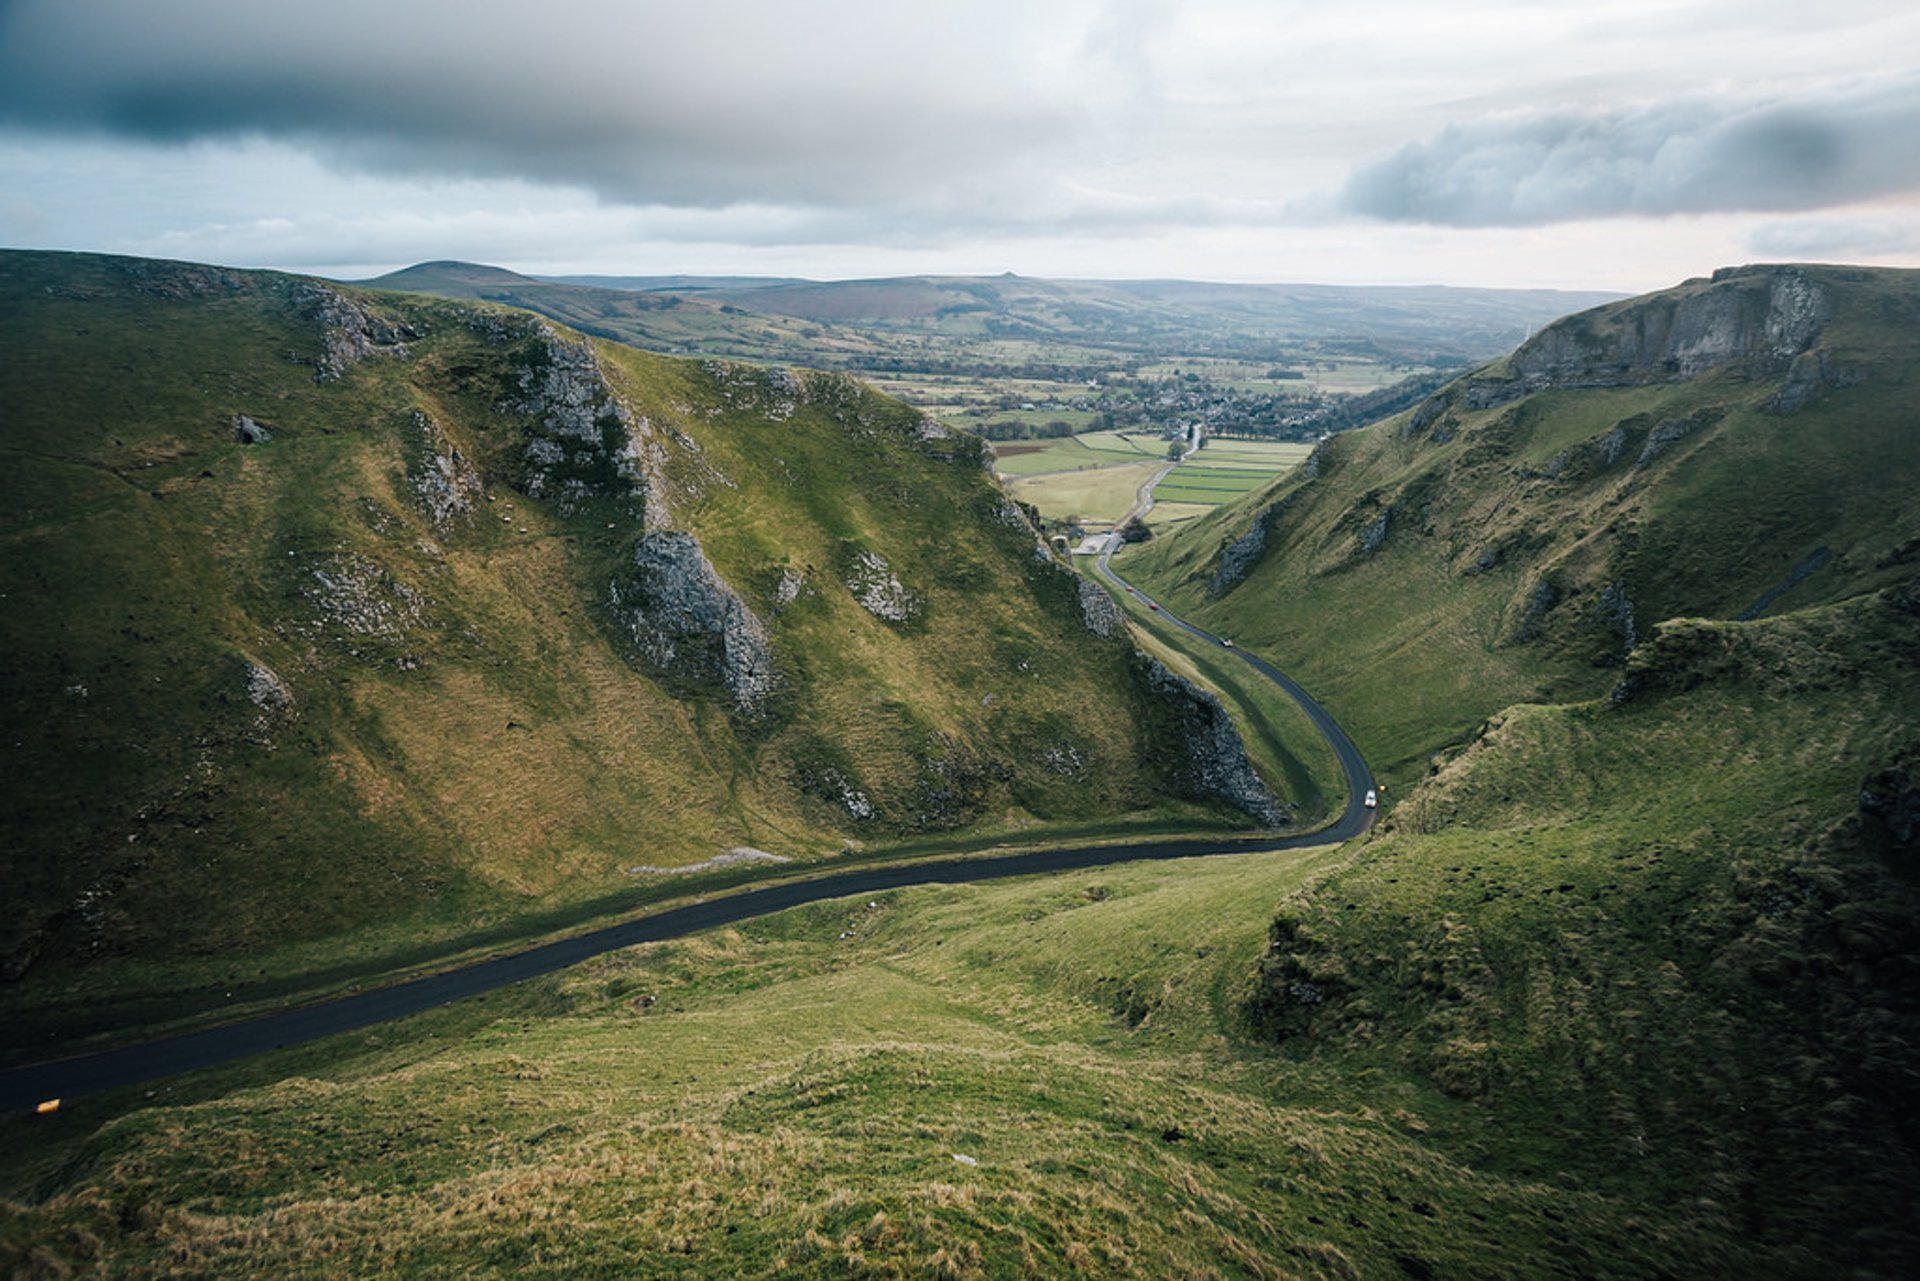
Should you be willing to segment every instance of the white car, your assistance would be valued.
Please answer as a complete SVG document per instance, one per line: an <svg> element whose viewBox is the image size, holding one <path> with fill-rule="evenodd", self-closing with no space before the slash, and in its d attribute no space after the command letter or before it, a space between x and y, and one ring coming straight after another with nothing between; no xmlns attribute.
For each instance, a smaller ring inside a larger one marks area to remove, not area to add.
<svg viewBox="0 0 1920 1281"><path fill-rule="evenodd" d="M1364 805L1368 808L1376 808L1378 803L1377 791L1374 789L1368 789L1364 798Z"/></svg>

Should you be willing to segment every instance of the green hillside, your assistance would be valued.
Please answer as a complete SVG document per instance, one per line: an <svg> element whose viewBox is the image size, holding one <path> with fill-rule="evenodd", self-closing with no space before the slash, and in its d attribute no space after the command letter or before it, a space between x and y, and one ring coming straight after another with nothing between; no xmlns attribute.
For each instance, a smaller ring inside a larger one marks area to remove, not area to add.
<svg viewBox="0 0 1920 1281"><path fill-rule="evenodd" d="M1811 267L1741 269L1569 318L1407 413L1367 430L1331 437L1295 475L1133 555L1127 570L1210 630L1231 635L1288 666L1337 713L1377 768L1405 783L1423 773L1429 756L1508 703L1591 698L1613 684L1626 651L1660 620L1684 614L1729 619L1831 602L1905 579L1920 552L1920 434L1913 371L1920 366L1920 272Z"/></svg>
<svg viewBox="0 0 1920 1281"><path fill-rule="evenodd" d="M183 264L15 252L0 258L8 554L0 564L7 721L5 1001L28 1054L48 1031L113 1027L350 978L658 892L659 870L771 855L800 863L929 836L1239 823L1184 763L1183 704L1156 694L1125 636L1095 612L983 469L980 446L840 376L676 361L582 340L524 313Z"/></svg>
<svg viewBox="0 0 1920 1281"><path fill-rule="evenodd" d="M1487 1169L1694 1211L1703 1232L1746 1239L1774 1253L1772 1275L1908 1275L1920 1252L1910 1210L1920 1166L1920 1059L1913 1036L1920 1004L1920 585L1751 623L1675 620L1637 648L1614 698L1562 707L1522 705L1502 711L1463 753L1406 797L1350 865L1284 906L1251 1009L1284 1051L1308 1064L1404 1073L1459 1103L1444 1129L1450 1150Z"/></svg>
<svg viewBox="0 0 1920 1281"><path fill-rule="evenodd" d="M1112 1274L1257 1276L1906 1276L1920 1250L1906 1211L1920 1152L1913 1129L1916 920L1920 596L1908 589L1761 623L1674 623L1640 649L1625 702L1512 709L1472 750L1402 802L1389 827L1359 849L1127 867L1002 885L924 888L798 910L696 939L635 949L482 1002L184 1081L28 1132L0 1172L15 1198L0 1229L0 1259L225 1274L417 1271L724 1276Z"/></svg>
<svg viewBox="0 0 1920 1281"><path fill-rule="evenodd" d="M1390 778L1379 825L1348 846L1119 868L830 902L615 955L430 1014L93 1100L55 1116L0 1118L0 1265L14 1272L733 1276L1908 1277L1920 1272L1920 634L1916 432L1920 272L1745 268L1568 319L1401 417L1324 442L1298 474L1129 552L1127 569L1173 608L1303 677ZM407 343L321 382L280 353L325 353L286 278L248 277L226 305L266 335L247 366L157 360L167 404L223 394L201 454L102 455L23 528L144 513L131 569L97 566L100 536L9 560L61 585L104 574L38 638L11 632L47 708L189 687L244 716L235 738L154 739L318 823L442 822L471 787L545 806L469 820L504 844L540 812L569 813L544 761L581 768L606 689L700 759L622 765L686 778L685 862L729 841L824 853L871 822L904 839L958 795L964 831L1196 815L1148 749L1170 719L1131 654L986 483L970 444L849 383L596 350L615 401L570 393L588 366L522 318L443 303L339 294ZM279 522L298 520L328 554L374 561L427 604L364 572L354 609L401 629L327 633L253 601L304 601ZM30 795L81 830L79 794L148 750L47 716ZM568 889L494 890L489 869L545 866L497 852L436 891L466 921L562 900ZM335 461L181 526L195 486L268 470L283 444ZM157 928L66 974L224 974ZM410 473L402 428L352 427L396 389L462 448ZM46 493L57 446L115 420L114 405L78 405L10 464ZM534 385L588 414L610 452L582 450L575 416L512 409ZM76 290L153 272L177 289L201 270L94 261ZM668 573L693 535L736 604ZM434 908L398 904L334 938L378 939L377 918L432 932ZM1317 748L1275 773L1303 798L1332 782ZM150 636L219 638L184 662L139 664ZM1053 778L1055 732L1097 753L1101 772ZM477 656L416 639L457 606ZM1198 641L1166 653L1198 673L1240 664ZM431 523L450 492L474 495L472 527ZM396 694L445 671L465 674L459 697ZM581 792L634 807L610 763ZM502 716L551 737L508 758ZM275 430L264 444L232 441L239 412ZM201 668L263 695L222 703ZM136 725L154 736L190 718L181 706ZM283 394L272 418L236 370ZM73 677L54 666L60 645L96 663ZM421 787L422 761L472 762ZM717 612L718 633L662 621ZM859 821L843 782L879 811Z"/></svg>

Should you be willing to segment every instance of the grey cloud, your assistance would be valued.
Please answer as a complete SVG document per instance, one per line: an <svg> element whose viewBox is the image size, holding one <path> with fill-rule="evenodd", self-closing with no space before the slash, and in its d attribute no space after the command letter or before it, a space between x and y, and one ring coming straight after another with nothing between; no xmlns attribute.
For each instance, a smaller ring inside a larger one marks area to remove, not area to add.
<svg viewBox="0 0 1920 1281"><path fill-rule="evenodd" d="M1920 189L1920 75L1815 98L1742 104L1696 99L1593 114L1561 113L1498 118L1447 127L1429 140L1410 144L1353 173L1338 199L1342 210L1387 220L1458 226L1516 226L1618 216L1809 210Z"/></svg>
<svg viewBox="0 0 1920 1281"><path fill-rule="evenodd" d="M0 123L33 130L99 133L164 143L266 136L310 147L341 165L386 173L520 178L586 188L611 201L712 207L753 200L830 206L914 201L958 170L1044 168L1047 151L1068 144L1087 123L1071 79L1001 39L1018 0L923 6L880 0L737 0L692 6L677 0L574 0L569 5L477 0L457 5L408 5L372 0L281 7L250 0L88 0L15 0L0 6Z"/></svg>
<svg viewBox="0 0 1920 1281"><path fill-rule="evenodd" d="M1768 223L1754 229L1748 239L1749 248L1757 255L1769 259L1823 259L1837 257L1871 257L1911 253L1920 248L1920 225L1873 218L1811 218Z"/></svg>

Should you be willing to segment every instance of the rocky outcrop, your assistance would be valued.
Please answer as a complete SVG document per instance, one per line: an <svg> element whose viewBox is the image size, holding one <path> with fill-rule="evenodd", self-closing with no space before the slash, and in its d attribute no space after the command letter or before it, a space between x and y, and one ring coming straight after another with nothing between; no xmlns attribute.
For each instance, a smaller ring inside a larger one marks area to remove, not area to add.
<svg viewBox="0 0 1920 1281"><path fill-rule="evenodd" d="M1203 798L1223 801L1244 813L1263 826L1276 827L1286 824L1291 816L1255 772L1236 728L1217 697L1164 666L1158 659L1142 655L1147 687L1171 713L1181 756L1172 773L1177 783L1191 794Z"/></svg>
<svg viewBox="0 0 1920 1281"><path fill-rule="evenodd" d="M610 386L589 342L567 338L541 321L519 378L519 399L509 407L534 417L528 432L520 487L528 496L553 501L562 515L572 515L591 499L620 499L652 530L666 525L664 470L665 454L649 421L628 408Z"/></svg>
<svg viewBox="0 0 1920 1281"><path fill-rule="evenodd" d="M273 438L270 430L246 414L235 414L232 420L232 436L236 442L246 445L268 444Z"/></svg>
<svg viewBox="0 0 1920 1281"><path fill-rule="evenodd" d="M1110 595L1093 581L1084 577L1076 579L1082 620L1088 631L1101 638L1111 638L1119 635L1125 630L1122 615Z"/></svg>
<svg viewBox="0 0 1920 1281"><path fill-rule="evenodd" d="M869 550L859 549L852 554L843 575L843 581L861 607L883 621L902 623L911 621L919 615L921 606L918 596L903 585L883 556Z"/></svg>
<svg viewBox="0 0 1920 1281"><path fill-rule="evenodd" d="M660 675L683 682L717 681L726 688L736 709L749 715L761 712L779 685L769 634L764 624L718 575L692 534L678 531L656 531L645 536L634 550L632 574L615 581L608 590L612 612L645 666Z"/></svg>
<svg viewBox="0 0 1920 1281"><path fill-rule="evenodd" d="M1258 511L1246 532L1222 547L1216 560L1214 573L1208 582L1207 595L1209 599L1218 599L1244 581L1265 556L1271 534L1280 517L1297 502L1303 490L1298 488ZM1317 450L1307 460L1311 463L1320 456ZM1317 465L1308 480L1319 473Z"/></svg>
<svg viewBox="0 0 1920 1281"><path fill-rule="evenodd" d="M450 442L442 428L426 414L416 410L409 419L406 431L406 464L408 485L414 500L436 527L443 529L454 520L471 512L484 493L484 482L477 468Z"/></svg>
<svg viewBox="0 0 1920 1281"><path fill-rule="evenodd" d="M296 358L315 367L315 381L323 383L339 380L349 368L370 357L381 356L404 359L408 356L407 341L422 336L416 329L381 318L360 301L309 280L298 285L293 299L304 315L320 323L324 348L319 356Z"/></svg>
<svg viewBox="0 0 1920 1281"><path fill-rule="evenodd" d="M1381 510L1378 515L1360 534L1357 541L1357 549L1360 555L1372 555L1384 543L1391 524L1394 508L1390 506Z"/></svg>
<svg viewBox="0 0 1920 1281"><path fill-rule="evenodd" d="M1527 644L1538 637L1548 614L1560 600L1560 593L1550 580L1540 579L1532 588L1522 609L1521 614L1509 636L1509 644Z"/></svg>
<svg viewBox="0 0 1920 1281"><path fill-rule="evenodd" d="M1785 383L1769 404L1769 408L1778 413L1794 413L1834 389L1855 385L1866 380L1865 370L1841 364L1825 351L1806 351L1797 356L1789 367Z"/></svg>
<svg viewBox="0 0 1920 1281"><path fill-rule="evenodd" d="M1508 360L1505 376L1476 376L1469 380L1460 396L1469 409L1491 408L1548 387L1611 387L1686 380L1733 362L1751 362L1766 374L1790 373L1790 384L1807 390L1782 393L1789 407L1802 403L1821 387L1819 361L1801 367L1796 385L1790 371L1819 338L1834 309L1827 288L1800 267L1761 267L1723 269L1709 280L1568 317L1526 342Z"/></svg>
<svg viewBox="0 0 1920 1281"><path fill-rule="evenodd" d="M392 574L383 564L360 554L339 552L325 554L297 578L298 592L308 608L305 617L293 619L292 630L300 636L366 662L390 662L402 671L419 667L419 656L402 648L424 624L430 602L424 594Z"/></svg>

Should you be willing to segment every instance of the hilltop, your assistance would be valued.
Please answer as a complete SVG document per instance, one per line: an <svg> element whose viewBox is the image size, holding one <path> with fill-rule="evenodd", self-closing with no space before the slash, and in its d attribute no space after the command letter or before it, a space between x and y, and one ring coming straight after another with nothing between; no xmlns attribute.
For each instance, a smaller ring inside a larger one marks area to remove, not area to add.
<svg viewBox="0 0 1920 1281"><path fill-rule="evenodd" d="M379 972L475 941L506 939L659 894L660 871L716 867L732 878L927 838L1248 824L1283 814L1242 756L1218 779L1191 759L1190 734L1234 737L1218 705L1135 654L1108 607L1055 561L984 469L982 446L840 375L667 359L583 338L526 312L187 264L17 252L0 257L8 490L2 702L13 725L5 829L12 904L0 941L17 1056L54 1032L129 1025Z"/></svg>

